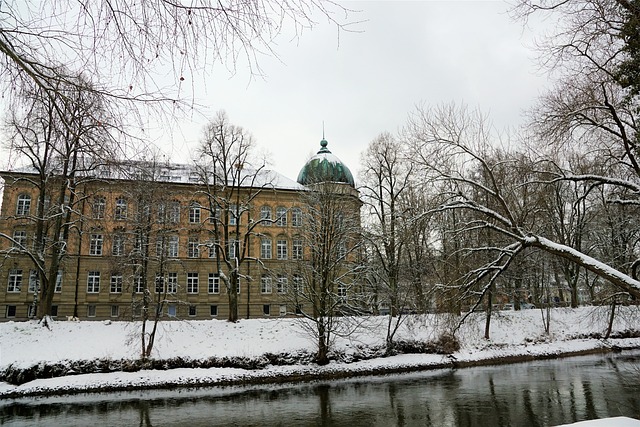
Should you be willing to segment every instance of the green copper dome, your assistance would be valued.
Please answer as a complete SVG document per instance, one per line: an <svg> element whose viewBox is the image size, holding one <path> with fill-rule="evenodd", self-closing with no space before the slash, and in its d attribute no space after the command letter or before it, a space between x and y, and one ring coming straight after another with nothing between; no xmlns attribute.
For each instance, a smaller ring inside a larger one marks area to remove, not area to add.
<svg viewBox="0 0 640 427"><path fill-rule="evenodd" d="M328 142L324 139L320 142L321 148L304 166L298 175L297 182L303 185L315 184L325 182L333 182L349 184L351 187L355 187L354 179L348 167L344 164L334 155L327 149Z"/></svg>

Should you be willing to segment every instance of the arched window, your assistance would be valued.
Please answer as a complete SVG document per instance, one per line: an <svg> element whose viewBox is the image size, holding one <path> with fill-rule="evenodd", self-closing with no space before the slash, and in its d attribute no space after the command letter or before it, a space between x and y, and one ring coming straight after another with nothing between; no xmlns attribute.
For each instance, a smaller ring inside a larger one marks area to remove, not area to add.
<svg viewBox="0 0 640 427"><path fill-rule="evenodd" d="M105 197L100 196L96 196L93 200L92 207L92 215L94 219L103 219L105 215L106 201Z"/></svg>
<svg viewBox="0 0 640 427"><path fill-rule="evenodd" d="M270 206L262 206L260 212L260 220L262 221L262 225L265 226L271 226L272 222L272 210Z"/></svg>
<svg viewBox="0 0 640 427"><path fill-rule="evenodd" d="M291 218L292 226L297 227L301 227L303 223L303 219L302 210L299 208L293 208L291 211Z"/></svg>
<svg viewBox="0 0 640 427"><path fill-rule="evenodd" d="M279 226L283 227L287 226L287 209L284 207L277 207L276 210L276 225Z"/></svg>
<svg viewBox="0 0 640 427"><path fill-rule="evenodd" d="M20 194L17 199L16 214L18 216L25 216L29 215L30 211L31 200L31 196L27 194Z"/></svg>

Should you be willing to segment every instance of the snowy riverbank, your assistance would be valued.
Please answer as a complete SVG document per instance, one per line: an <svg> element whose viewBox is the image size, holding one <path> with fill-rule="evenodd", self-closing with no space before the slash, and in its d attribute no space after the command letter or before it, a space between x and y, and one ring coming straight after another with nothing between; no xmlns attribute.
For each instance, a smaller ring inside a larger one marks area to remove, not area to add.
<svg viewBox="0 0 640 427"><path fill-rule="evenodd" d="M389 357L380 357L385 337L386 317L373 317L366 319L365 326L347 338L337 338L335 344L335 360L328 365L320 367L308 362L314 350L313 339L306 334L296 319L265 319L243 320L234 324L220 320L163 322L155 347L153 368L131 372L138 357L138 324L127 322L54 322L50 331L34 322L14 322L0 323L0 372L5 373L12 369L36 371L41 378L18 384L0 382L0 397L9 397L70 392L279 381L363 375L485 363L497 363L624 348L640 348L640 338L619 338L604 340L591 337L605 332L607 312L602 308L585 307L577 309L556 309L552 311L550 334L545 334L540 310L530 310L501 312L492 320L491 340L483 339L484 315L478 315L468 320L457 334L462 348L451 355L433 354L401 354ZM450 328L439 315L409 317L399 332L398 338L409 341L432 342ZM614 324L614 336L636 335L640 329L640 313L637 307L623 307ZM67 374L53 378L45 378L48 368L58 366L55 375ZM72 367L82 366L95 373L79 374ZM167 369L181 365L198 367Z"/></svg>

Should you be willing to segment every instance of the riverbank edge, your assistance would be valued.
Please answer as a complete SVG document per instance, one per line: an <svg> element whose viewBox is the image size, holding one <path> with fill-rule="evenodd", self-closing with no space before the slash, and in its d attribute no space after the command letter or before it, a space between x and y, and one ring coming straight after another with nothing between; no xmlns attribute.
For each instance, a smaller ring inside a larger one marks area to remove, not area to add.
<svg viewBox="0 0 640 427"><path fill-rule="evenodd" d="M399 374L444 369L460 369L468 367L502 365L542 360L555 359L598 354L618 353L624 350L640 350L640 337L632 339L587 340L594 343L593 347L576 350L557 350L553 352L535 352L536 345L521 347L522 353L515 352L508 355L496 355L484 358L458 360L455 355L441 357L447 361L367 367L352 368L358 363L335 363L322 368L312 365L300 365L292 366L290 371L284 372L268 368L257 370L245 370L229 377L222 376L218 378L203 377L150 383L124 384L118 382L83 385L61 385L50 387L42 385L29 388L29 383L24 384L26 390L14 390L23 386L11 386L4 382L8 389L0 390L0 399L15 399L44 396L60 396L90 393L101 393L146 390L159 390L227 386L296 383ZM111 375L110 374L84 374L87 375Z"/></svg>

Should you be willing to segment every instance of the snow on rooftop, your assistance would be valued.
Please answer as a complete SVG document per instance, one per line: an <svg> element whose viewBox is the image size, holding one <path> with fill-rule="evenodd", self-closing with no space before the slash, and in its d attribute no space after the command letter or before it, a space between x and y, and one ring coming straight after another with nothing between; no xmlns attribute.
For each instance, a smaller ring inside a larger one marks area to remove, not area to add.
<svg viewBox="0 0 640 427"><path fill-rule="evenodd" d="M86 176L94 176L100 179L129 180L133 179L152 180L156 182L195 184L202 182L202 174L195 166L190 164L168 163L160 164L142 161L124 161L114 164L96 166L82 173ZM304 190L304 186L274 170L266 169L255 169L247 168L242 170L240 179L241 187L247 187L289 190ZM34 174L37 170L31 166L25 166L6 171L24 174Z"/></svg>

